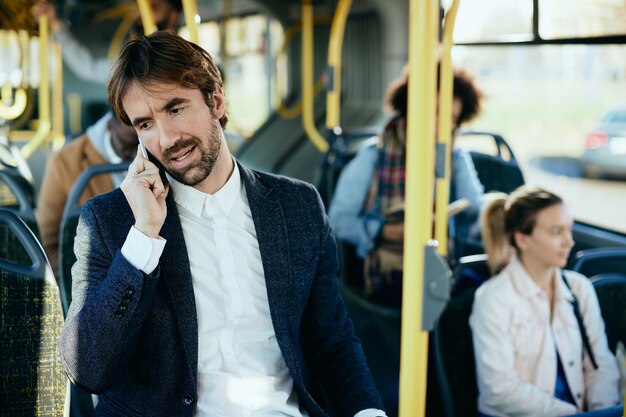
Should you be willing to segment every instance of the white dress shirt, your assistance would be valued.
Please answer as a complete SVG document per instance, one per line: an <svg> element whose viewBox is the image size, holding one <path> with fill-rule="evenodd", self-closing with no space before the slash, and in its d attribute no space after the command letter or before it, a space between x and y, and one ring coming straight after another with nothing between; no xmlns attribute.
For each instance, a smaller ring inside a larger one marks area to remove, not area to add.
<svg viewBox="0 0 626 417"><path fill-rule="evenodd" d="M224 186L212 196L178 182L168 176L180 218L189 258L198 318L198 402L196 416L308 416L305 410L300 409L292 378L278 345L271 318L263 268L255 229L248 201L236 163L233 173ZM155 269L164 246L164 239L151 239L132 228L121 252L135 267L149 273ZM369 409L358 412L357 417L384 416L380 410Z"/></svg>

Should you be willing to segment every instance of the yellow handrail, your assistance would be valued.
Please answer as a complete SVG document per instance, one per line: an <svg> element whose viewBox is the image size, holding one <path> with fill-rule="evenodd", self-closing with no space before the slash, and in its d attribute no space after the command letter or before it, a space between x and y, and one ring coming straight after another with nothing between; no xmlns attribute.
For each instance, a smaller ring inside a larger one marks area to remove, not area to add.
<svg viewBox="0 0 626 417"><path fill-rule="evenodd" d="M422 329L422 323L424 250L432 234L434 170L435 103L436 95L436 47L438 31L438 3L433 1L411 0L409 14L409 71L407 125L407 148L405 202L405 229L404 250L401 355L399 406L399 417L424 416L425 411L428 349L428 333Z"/></svg>
<svg viewBox="0 0 626 417"><path fill-rule="evenodd" d="M185 23L189 31L189 41L198 44L199 40L199 34L198 30L199 16L197 10L197 4L196 0L182 0L183 8L185 19Z"/></svg>
<svg viewBox="0 0 626 417"><path fill-rule="evenodd" d="M340 0L337 6L331 27L328 51L328 67L332 75L332 87L327 93L327 110L326 127L331 130L340 125L340 107L341 89L342 67L342 49L346 23L351 6L353 0Z"/></svg>
<svg viewBox="0 0 626 417"><path fill-rule="evenodd" d="M70 133L74 135L78 134L82 131L81 120L82 116L81 109L82 108L81 104L82 100L80 94L76 93L69 93L67 96L68 109L69 113L69 125Z"/></svg>
<svg viewBox="0 0 626 417"><path fill-rule="evenodd" d="M51 130L50 109L49 60L49 28L47 16L43 15L39 19L39 49L40 79L38 96L39 118L37 129L30 141L23 146L20 150L24 158L27 159L35 152L37 148L47 140Z"/></svg>
<svg viewBox="0 0 626 417"><path fill-rule="evenodd" d="M278 97L279 102L276 110L279 116L284 119L291 119L299 116L302 110L302 99L296 104L289 108L285 106L280 89L280 82L275 82L276 92L276 97ZM301 22L299 22L291 26L286 30L282 46L278 52L276 58L280 57L284 52L289 42L302 27ZM321 77L316 82L314 88L314 96L316 96L324 89L324 83ZM331 23L332 19L325 17L314 17L314 25ZM277 79L279 78L277 74Z"/></svg>
<svg viewBox="0 0 626 417"><path fill-rule="evenodd" d="M148 35L158 30L157 29L155 22L152 8L148 0L137 0L137 4L139 9L140 14L144 31L144 34Z"/></svg>
<svg viewBox="0 0 626 417"><path fill-rule="evenodd" d="M27 104L27 94L23 87L17 87L14 93L10 83L7 83L0 88L0 118L7 120L13 120L19 117L25 111Z"/></svg>
<svg viewBox="0 0 626 417"><path fill-rule="evenodd" d="M326 141L318 132L314 121L313 71L313 9L312 0L302 0L302 77L303 105L302 120L305 131L310 140L319 151L323 153L327 151L328 145Z"/></svg>
<svg viewBox="0 0 626 417"><path fill-rule="evenodd" d="M107 54L108 58L112 60L116 60L120 53L124 40L128 34L133 25L137 17L136 10L123 15L122 21L116 30L109 45L108 53Z"/></svg>
<svg viewBox="0 0 626 417"><path fill-rule="evenodd" d="M58 150L64 145L65 139L64 133L63 94L62 52L61 46L58 42L53 42L52 45L54 57L54 81L52 85L52 100L53 104L52 111L52 133L51 137L52 141L52 148L54 151Z"/></svg>
<svg viewBox="0 0 626 417"><path fill-rule="evenodd" d="M444 178L437 178L436 183L435 230L435 239L439 242L438 249L442 256L447 255L448 241L448 220L447 209L449 201L449 193L451 177L451 148L453 85L453 79L451 57L452 38L456 16L460 0L454 0L445 16L441 49L439 81L438 144L444 144L446 149L445 164L446 169Z"/></svg>

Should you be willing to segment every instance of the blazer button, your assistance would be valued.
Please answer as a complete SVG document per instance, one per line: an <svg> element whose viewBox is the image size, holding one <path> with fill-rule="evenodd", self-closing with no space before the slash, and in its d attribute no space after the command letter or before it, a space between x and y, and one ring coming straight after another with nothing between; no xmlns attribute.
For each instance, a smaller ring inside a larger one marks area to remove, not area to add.
<svg viewBox="0 0 626 417"><path fill-rule="evenodd" d="M193 398L191 395L185 395L183 398L183 402L185 406L190 406L193 402L194 399Z"/></svg>
<svg viewBox="0 0 626 417"><path fill-rule="evenodd" d="M124 293L130 296L134 294L135 290L133 287L129 286L125 289Z"/></svg>

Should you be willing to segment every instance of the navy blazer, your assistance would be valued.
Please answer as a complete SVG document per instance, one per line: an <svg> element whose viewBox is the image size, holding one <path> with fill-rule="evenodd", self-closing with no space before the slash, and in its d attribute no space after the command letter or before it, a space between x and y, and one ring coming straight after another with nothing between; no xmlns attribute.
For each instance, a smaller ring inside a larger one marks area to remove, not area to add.
<svg viewBox="0 0 626 417"><path fill-rule="evenodd" d="M61 346L64 369L71 381L80 388L101 395L94 416L193 416L197 401L198 331L196 309L188 257L176 205L171 194L167 198L167 216L160 235L168 241L156 270L149 276L130 265L120 251L135 218L122 192L118 189L89 201L83 208L75 242L77 261L72 270L72 302L61 338ZM302 407L313 417L333 415L349 417L366 408L383 408L371 377L360 343L356 337L340 296L336 274L338 264L335 241L318 194L311 185L292 179L251 171L239 165L255 226L262 259L272 320L279 346L289 369Z"/></svg>

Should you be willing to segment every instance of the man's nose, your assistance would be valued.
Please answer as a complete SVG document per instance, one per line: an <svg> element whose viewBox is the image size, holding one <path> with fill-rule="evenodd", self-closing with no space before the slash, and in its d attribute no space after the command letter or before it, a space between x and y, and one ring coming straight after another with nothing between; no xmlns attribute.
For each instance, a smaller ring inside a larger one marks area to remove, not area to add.
<svg viewBox="0 0 626 417"><path fill-rule="evenodd" d="M160 123L159 130L160 136L159 141L160 139L160 144L162 149L166 149L170 147L179 139L180 135L178 131L171 123L167 122L162 122L164 123Z"/></svg>

